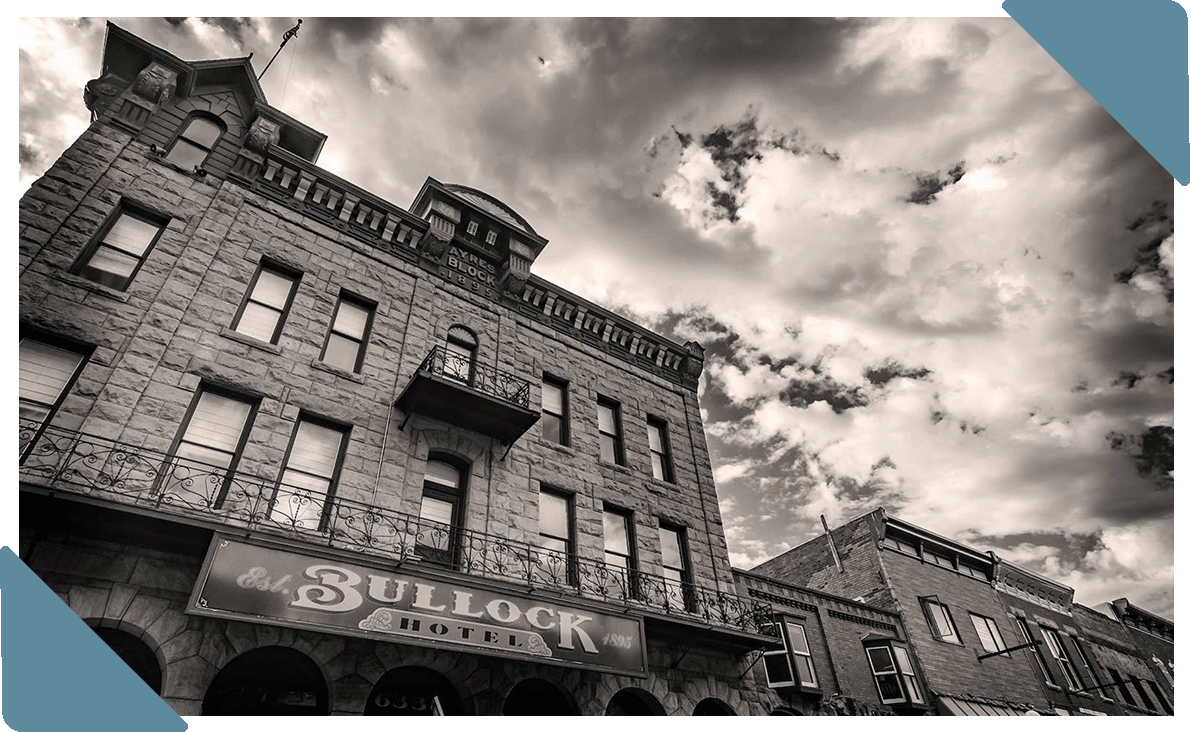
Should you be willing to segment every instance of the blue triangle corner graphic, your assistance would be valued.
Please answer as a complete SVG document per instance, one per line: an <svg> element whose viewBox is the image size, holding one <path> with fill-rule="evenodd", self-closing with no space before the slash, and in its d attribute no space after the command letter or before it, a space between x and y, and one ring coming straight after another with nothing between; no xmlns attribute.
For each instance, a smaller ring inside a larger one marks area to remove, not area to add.
<svg viewBox="0 0 1190 732"><path fill-rule="evenodd" d="M1187 12L1173 0L1005 0L1001 7L1047 52L1183 186L1190 182L1190 144L1188 140L1187 113L1190 93L1187 76Z"/></svg>
<svg viewBox="0 0 1190 732"><path fill-rule="evenodd" d="M98 732L183 732L189 725L149 688L70 608L18 558L8 546L0 548L0 613L0 661L3 665L3 686L0 708L5 724L18 732L34 732L68 730L92 730Z"/></svg>

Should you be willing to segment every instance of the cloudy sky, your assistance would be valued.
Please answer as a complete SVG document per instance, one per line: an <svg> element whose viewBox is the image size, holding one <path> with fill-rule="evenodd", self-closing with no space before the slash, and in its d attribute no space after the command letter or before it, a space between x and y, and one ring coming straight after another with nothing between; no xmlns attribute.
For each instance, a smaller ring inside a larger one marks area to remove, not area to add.
<svg viewBox="0 0 1190 732"><path fill-rule="evenodd" d="M262 82L271 103L329 135L320 165L398 204L409 205L425 176L482 188L510 204L551 241L533 271L681 341L695 338L710 350L701 397L733 561L745 569L815 534L820 513L835 523L876 507L1032 567L1075 587L1086 605L1124 596L1161 614L1173 611L1173 180L1160 166L1011 19L454 21L307 20ZM22 190L86 127L81 88L99 73L104 21L20 21L20 173ZM118 24L189 60L253 54L260 70L293 19L177 19L116 20Z"/></svg>

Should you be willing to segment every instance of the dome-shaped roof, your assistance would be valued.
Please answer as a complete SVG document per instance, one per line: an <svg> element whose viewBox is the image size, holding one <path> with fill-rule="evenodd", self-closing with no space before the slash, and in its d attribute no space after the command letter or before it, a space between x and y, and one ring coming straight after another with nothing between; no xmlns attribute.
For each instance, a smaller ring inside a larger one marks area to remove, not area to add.
<svg viewBox="0 0 1190 732"><path fill-rule="evenodd" d="M442 186L451 193L476 208L484 211L514 228L535 236L537 235L535 231L524 218L496 198L476 189L466 186L455 184L446 184Z"/></svg>

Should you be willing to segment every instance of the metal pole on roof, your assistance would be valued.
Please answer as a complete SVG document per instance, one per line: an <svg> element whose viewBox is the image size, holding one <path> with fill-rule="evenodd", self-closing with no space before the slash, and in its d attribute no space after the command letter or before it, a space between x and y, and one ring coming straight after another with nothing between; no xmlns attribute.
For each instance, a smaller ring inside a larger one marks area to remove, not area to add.
<svg viewBox="0 0 1190 732"><path fill-rule="evenodd" d="M832 556L840 574L844 572L844 568L832 535L825 518L825 514L820 514L820 518L828 543Z"/></svg>
<svg viewBox="0 0 1190 732"><path fill-rule="evenodd" d="M258 81L262 78L278 55L288 42L292 38L296 36L302 24L302 19L299 19L296 25L284 33L283 39L274 55L258 77Z"/></svg>

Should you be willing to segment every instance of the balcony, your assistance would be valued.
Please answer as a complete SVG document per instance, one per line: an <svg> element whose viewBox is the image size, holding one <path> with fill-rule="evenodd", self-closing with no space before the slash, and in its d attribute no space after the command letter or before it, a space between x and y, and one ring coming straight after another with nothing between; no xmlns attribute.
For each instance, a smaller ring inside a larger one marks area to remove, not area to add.
<svg viewBox="0 0 1190 732"><path fill-rule="evenodd" d="M530 408L529 382L513 375L463 357L443 347L434 347L423 361L395 404L408 415L418 413L493 437L505 445L511 445L525 433L541 416Z"/></svg>
<svg viewBox="0 0 1190 732"><path fill-rule="evenodd" d="M21 451L33 443L19 469L22 487L43 492L74 494L134 511L168 515L214 529L235 528L268 534L295 541L514 584L532 590L547 590L621 606L657 621L675 621L711 636L737 635L736 641L758 646L757 637L772 633L771 604L577 556L556 552L482 532L444 525L392 510L339 498L288 490L278 496L275 481L227 471L104 438L49 426L38 436L36 423L20 422Z"/></svg>

